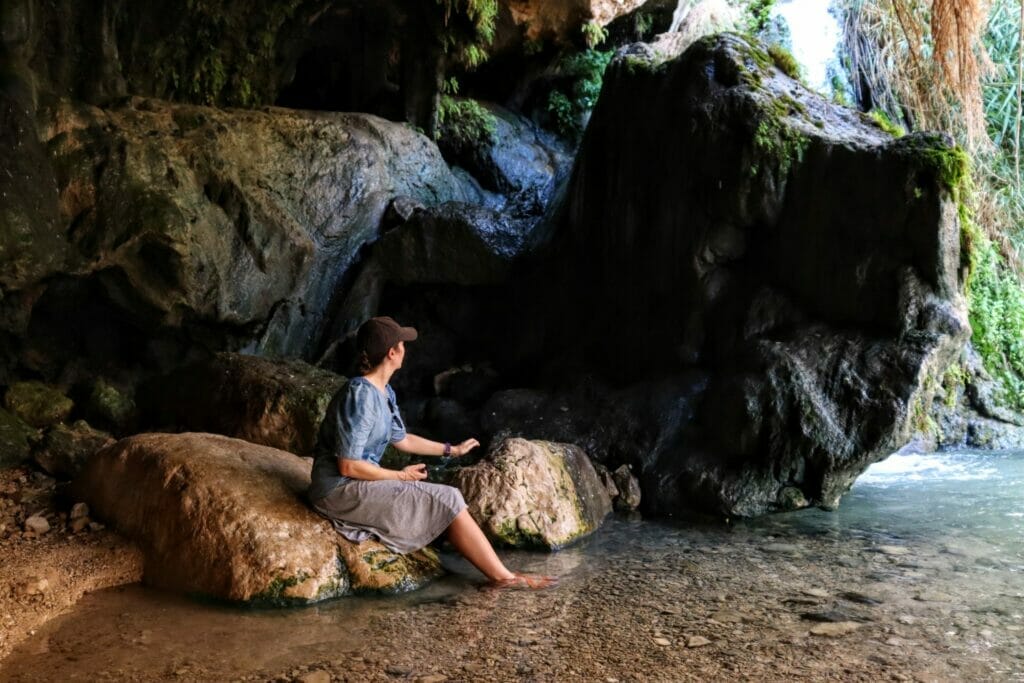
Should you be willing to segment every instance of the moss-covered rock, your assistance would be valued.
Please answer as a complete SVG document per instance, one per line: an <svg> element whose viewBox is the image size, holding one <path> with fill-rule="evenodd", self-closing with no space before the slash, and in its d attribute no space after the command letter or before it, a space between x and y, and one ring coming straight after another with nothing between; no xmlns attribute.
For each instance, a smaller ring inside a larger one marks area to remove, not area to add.
<svg viewBox="0 0 1024 683"><path fill-rule="evenodd" d="M34 442L38 440L38 431L27 424L16 415L0 408L0 468L14 467L23 464L30 456Z"/></svg>
<svg viewBox="0 0 1024 683"><path fill-rule="evenodd" d="M44 428L66 420L74 407L74 403L58 388L36 381L17 382L8 388L4 398L5 407L28 424L37 428Z"/></svg>
<svg viewBox="0 0 1024 683"><path fill-rule="evenodd" d="M76 477L90 457L103 448L113 443L114 439L109 434L92 428L84 420L78 420L72 425L57 424L47 431L38 450L32 455L35 462L45 471L55 477L68 480Z"/></svg>
<svg viewBox="0 0 1024 683"><path fill-rule="evenodd" d="M121 390L101 377L94 382L85 408L90 416L105 424L122 429L135 417L136 406L132 396Z"/></svg>
<svg viewBox="0 0 1024 683"><path fill-rule="evenodd" d="M802 495L808 504L832 508L866 466L887 456L909 440L917 416L926 416L940 377L968 339L958 199L965 174L964 154L947 135L918 133L895 139L862 114L829 102L800 83L756 40L731 33L700 39L679 56L649 68L636 68L637 49L621 51L610 65L579 154L567 200L567 225L535 286L543 338L534 357L549 363L583 364L619 386L639 386L637 377L665 379L648 382L649 396L636 392L620 418L610 406L593 419L592 440L606 442L608 434L629 433L628 445L601 447L614 455L600 460L617 464L623 450L641 478L647 512L669 513L690 506L730 517L790 508ZM567 404L569 416L593 412L584 402ZM559 348L572 349L563 357L550 357Z"/></svg>
<svg viewBox="0 0 1024 683"><path fill-rule="evenodd" d="M312 455L320 425L331 399L347 381L345 377L295 359L276 359L224 352L187 366L171 374L145 383L140 390L140 401L145 405L148 423L160 426L172 426L178 429L222 434L302 455Z"/></svg>
<svg viewBox="0 0 1024 683"><path fill-rule="evenodd" d="M336 532L330 522L317 515L303 499L310 477L310 462L292 454L219 435L189 433L185 434L143 434L124 439L93 456L74 485L77 498L88 503L91 514L112 524L117 531L137 542L145 555L144 581L156 586L229 601L271 606L311 603L356 592L395 592L418 588L442 573L437 554L428 549L401 556L372 541L353 545Z"/></svg>
<svg viewBox="0 0 1024 683"><path fill-rule="evenodd" d="M558 549L596 530L611 510L611 498L586 453L573 445L513 438L502 441L478 464L463 468L455 473L452 483L462 491L472 515L492 540L506 546Z"/></svg>

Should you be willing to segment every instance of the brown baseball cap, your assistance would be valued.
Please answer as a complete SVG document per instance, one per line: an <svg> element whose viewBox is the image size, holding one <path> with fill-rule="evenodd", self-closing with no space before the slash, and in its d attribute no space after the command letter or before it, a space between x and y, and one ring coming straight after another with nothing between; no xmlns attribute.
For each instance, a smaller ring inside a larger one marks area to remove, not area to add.
<svg viewBox="0 0 1024 683"><path fill-rule="evenodd" d="M415 341L419 335L414 327L403 327L392 318L387 316L372 318L364 322L357 331L357 343L360 350L365 351L371 359L383 358L391 348L395 346L399 341Z"/></svg>

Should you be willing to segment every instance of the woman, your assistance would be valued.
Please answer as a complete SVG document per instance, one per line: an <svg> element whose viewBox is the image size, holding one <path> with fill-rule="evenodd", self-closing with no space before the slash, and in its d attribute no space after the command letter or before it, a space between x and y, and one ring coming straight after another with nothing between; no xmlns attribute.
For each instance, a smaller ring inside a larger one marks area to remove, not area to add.
<svg viewBox="0 0 1024 683"><path fill-rule="evenodd" d="M328 409L317 440L309 498L315 510L330 519L339 533L355 543L374 537L396 552L407 553L421 548L446 531L449 542L497 586L540 588L553 584L553 578L512 573L503 564L469 512L460 491L453 487L423 482L428 477L423 463L392 471L378 466L388 442L401 451L420 455L463 456L480 444L472 438L454 446L407 433L389 383L392 374L402 366L406 342L417 339L416 329L401 326L390 317L377 317L364 322L357 334L361 376L355 377L335 396Z"/></svg>

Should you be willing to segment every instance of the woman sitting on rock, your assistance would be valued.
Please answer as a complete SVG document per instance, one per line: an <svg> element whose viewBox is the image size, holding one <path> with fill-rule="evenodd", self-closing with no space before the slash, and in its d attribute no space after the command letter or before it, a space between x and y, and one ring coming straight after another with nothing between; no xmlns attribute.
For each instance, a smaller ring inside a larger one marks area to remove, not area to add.
<svg viewBox="0 0 1024 683"><path fill-rule="evenodd" d="M436 442L406 432L389 379L402 365L405 354L405 342L417 339L416 329L400 325L390 317L376 317L365 322L357 332L361 376L355 377L333 398L318 435L309 494L313 508L332 521L338 532L355 543L374 537L397 553L408 553L423 547L447 530L449 542L497 586L540 588L553 584L554 578L513 573L506 568L469 512L461 492L454 487L424 482L427 477L425 464L409 465L400 471L381 468L379 462L389 442L400 451L419 455L462 456L480 445L476 439L468 439L457 445Z"/></svg>

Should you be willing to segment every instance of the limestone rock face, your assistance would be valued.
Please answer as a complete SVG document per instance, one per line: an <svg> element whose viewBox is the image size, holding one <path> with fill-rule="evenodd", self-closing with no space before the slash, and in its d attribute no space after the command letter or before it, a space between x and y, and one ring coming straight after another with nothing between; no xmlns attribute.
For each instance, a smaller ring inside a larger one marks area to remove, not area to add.
<svg viewBox="0 0 1024 683"><path fill-rule="evenodd" d="M363 244L377 239L384 211L395 196L408 197L426 206L467 198L467 184L453 175L433 142L410 127L363 114L317 113L280 109L224 110L135 98L109 110L65 102L38 110L35 121L48 154L44 169L56 173L59 217L55 230L68 252L58 277L44 283L30 279L31 272L48 273L53 269L26 267L16 283L31 316L12 325L16 338L31 324L30 357L40 372L58 372L61 364L83 355L97 356L93 363L175 365L191 346L180 335L213 349L248 347L260 353L304 356L317 349L333 293ZM0 258L1 272L14 268L21 252L5 250ZM39 175L38 163L17 173ZM69 337L68 329L78 326L86 332Z"/></svg>
<svg viewBox="0 0 1024 683"><path fill-rule="evenodd" d="M611 510L611 499L585 452L573 445L513 438L500 443L478 464L460 469L451 482L461 490L474 517L490 538L499 543L516 547L541 547L557 549L594 531Z"/></svg>
<svg viewBox="0 0 1024 683"><path fill-rule="evenodd" d="M274 359L224 352L206 360L194 363L165 377L146 383L143 390L150 414L148 420L155 425L183 430L218 433L304 456L312 455L319 429L328 405L336 392L345 384L346 378L298 360Z"/></svg>
<svg viewBox="0 0 1024 683"><path fill-rule="evenodd" d="M634 430L650 448L627 459L641 479L646 511L668 512L680 507L696 507L732 516L756 514L792 506L796 487L811 505L833 507L863 469L899 448L910 436L915 418L926 417L937 377L959 353L969 334L962 288L965 272L956 204L965 160L947 137L922 133L894 140L861 114L829 103L787 76L760 45L733 34L701 39L675 60L663 62L642 45L623 49L609 67L578 157L568 199L568 226L538 285L540 306L557 314L546 319L544 349L573 348L572 362L598 371L618 386L656 383L654 378L680 378L648 398L598 414L585 404L567 404L567 416L585 415L608 432ZM609 442L603 462L618 466L617 445ZM617 430L609 424L624 412L632 422Z"/></svg>
<svg viewBox="0 0 1024 683"><path fill-rule="evenodd" d="M308 603L364 590L394 592L419 587L440 573L440 563L432 550L397 556L376 542L350 544L304 502L303 495L309 481L310 463L289 453L218 435L190 433L182 434L144 434L124 439L94 455L75 484L77 498L87 502L93 515L113 525L121 533L138 542L145 556L144 580L152 585L232 601L280 604Z"/></svg>

